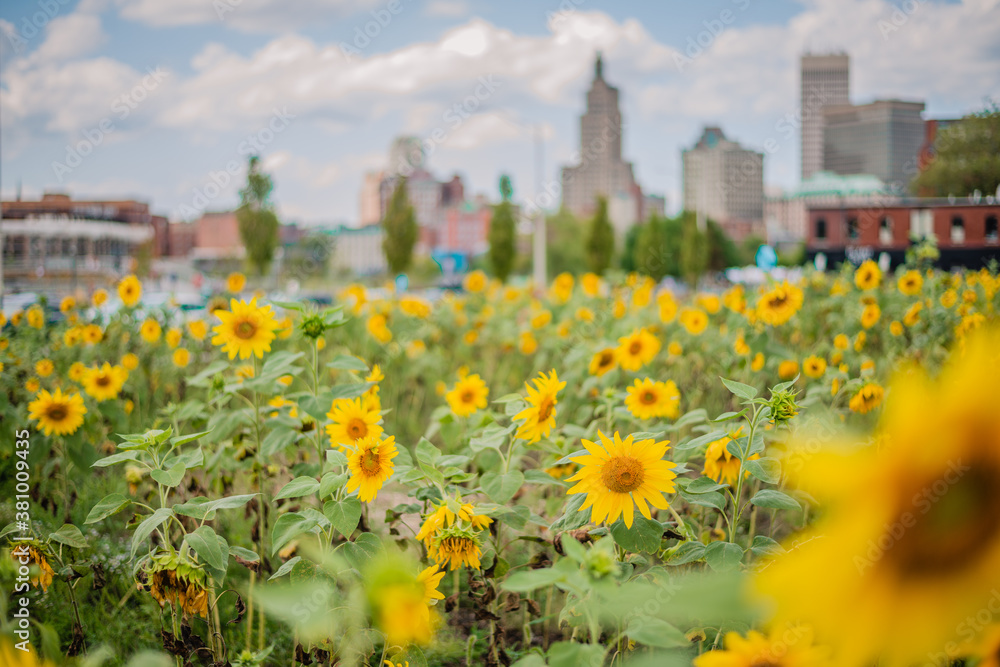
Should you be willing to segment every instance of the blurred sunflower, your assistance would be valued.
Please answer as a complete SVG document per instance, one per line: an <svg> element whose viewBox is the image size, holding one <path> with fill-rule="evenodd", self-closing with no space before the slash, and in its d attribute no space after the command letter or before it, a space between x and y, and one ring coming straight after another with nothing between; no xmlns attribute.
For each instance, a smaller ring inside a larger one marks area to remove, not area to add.
<svg viewBox="0 0 1000 667"><path fill-rule="evenodd" d="M668 290L661 292L657 298L658 313L661 321L666 324L672 322L676 317L678 310L678 305L674 297L673 293Z"/></svg>
<svg viewBox="0 0 1000 667"><path fill-rule="evenodd" d="M572 275L566 271L557 276L553 281L551 289L552 299L559 304L564 303L570 299L573 292L575 281Z"/></svg>
<svg viewBox="0 0 1000 667"><path fill-rule="evenodd" d="M856 270L854 276L855 285L861 290L868 290L876 288L881 283L882 273L877 264L872 260L866 260Z"/></svg>
<svg viewBox="0 0 1000 667"><path fill-rule="evenodd" d="M44 358L35 363L35 371L37 375L44 378L50 376L54 371L54 364L50 359Z"/></svg>
<svg viewBox="0 0 1000 667"><path fill-rule="evenodd" d="M640 513L648 519L652 517L648 505L661 509L668 509L668 503L662 493L674 493L675 463L664 460L669 442L649 439L634 442L631 434L623 441L617 431L612 440L598 430L600 445L585 439L581 441L589 453L572 459L583 467L566 481L579 482L566 493L571 494L586 493L587 497L579 511L591 508L591 522L611 524L622 516L626 527L631 528L634 520L634 507L638 506Z"/></svg>
<svg viewBox="0 0 1000 667"><path fill-rule="evenodd" d="M824 514L809 531L796 537L796 546L766 565L756 577L755 591L778 606L777 621L796 619L811 624L819 638L835 647L835 664L850 667L879 663L889 667L923 664L956 638L956 628L965 628L970 640L987 624L971 624L1000 584L1000 415L996 401L996 378L1000 377L999 336L996 330L970 339L964 353L954 353L934 381L920 368L909 368L896 375L877 433L880 448L861 443L809 455L795 482L824 505Z"/></svg>
<svg viewBox="0 0 1000 667"><path fill-rule="evenodd" d="M813 645L813 633L807 629L800 626L790 624L786 626L775 626L768 635L751 629L744 638L736 632L728 632L725 637L724 648L707 652L695 658L692 664L696 667L826 667L831 664L828 649Z"/></svg>
<svg viewBox="0 0 1000 667"><path fill-rule="evenodd" d="M95 324L88 324L82 328L82 337L85 342L90 345L95 345L103 340L103 333L99 325Z"/></svg>
<svg viewBox="0 0 1000 667"><path fill-rule="evenodd" d="M29 418L38 422L39 426L46 436L54 435L69 435L75 432L82 424L87 410L79 393L65 394L58 388L52 393L46 390L40 391L33 402L29 404Z"/></svg>
<svg viewBox="0 0 1000 667"><path fill-rule="evenodd" d="M60 305L60 312L64 313L68 313L76 308L76 301L74 297L70 296L66 296L61 300Z"/></svg>
<svg viewBox="0 0 1000 667"><path fill-rule="evenodd" d="M618 339L619 344L616 351L618 362L623 369L630 371L636 371L653 360L661 348L660 340L645 328L640 328L632 333Z"/></svg>
<svg viewBox="0 0 1000 667"><path fill-rule="evenodd" d="M755 310L758 318L765 323L774 326L779 326L787 322L796 314L803 304L803 294L801 289L785 281L776 285L760 297Z"/></svg>
<svg viewBox="0 0 1000 667"><path fill-rule="evenodd" d="M195 339L200 341L204 339L208 332L208 327L205 321L200 319L188 322L187 327L189 334Z"/></svg>
<svg viewBox="0 0 1000 667"><path fill-rule="evenodd" d="M554 368L548 377L543 371L534 381L535 387L525 384L528 394L526 398L528 406L513 417L515 421L524 420L517 431L516 437L535 442L549 435L556 422L556 408L558 392L567 385L565 381L560 382Z"/></svg>
<svg viewBox="0 0 1000 667"><path fill-rule="evenodd" d="M372 432L369 436L354 442L355 449L348 454L348 468L351 474L346 486L348 492L357 491L358 498L363 502L371 502L375 499L377 492L392 474L394 469L393 459L398 453L393 435L383 439L381 433Z"/></svg>
<svg viewBox="0 0 1000 667"><path fill-rule="evenodd" d="M864 307L861 318L861 323L863 328L868 329L872 328L879 320L881 316L881 310L877 303L869 303Z"/></svg>
<svg viewBox="0 0 1000 667"><path fill-rule="evenodd" d="M471 272L466 275L463 281L463 287L467 292L476 293L483 291L486 287L488 283L487 277L483 271L477 270Z"/></svg>
<svg viewBox="0 0 1000 667"><path fill-rule="evenodd" d="M923 278L918 270L909 270L902 274L897 281L897 286L900 292L908 296L914 296L920 293L923 285Z"/></svg>
<svg viewBox="0 0 1000 667"><path fill-rule="evenodd" d="M874 382L867 382L854 393L849 402L849 406L852 411L861 414L865 414L875 409L881 404L884 394L884 390L882 386Z"/></svg>
<svg viewBox="0 0 1000 667"><path fill-rule="evenodd" d="M687 332L692 335L699 335L704 332L708 324L708 316L704 311L696 308L684 308L680 314L680 322Z"/></svg>
<svg viewBox="0 0 1000 667"><path fill-rule="evenodd" d="M37 329L43 328L45 321L44 311L39 306L31 306L26 313L26 319L29 327Z"/></svg>
<svg viewBox="0 0 1000 667"><path fill-rule="evenodd" d="M275 331L278 327L271 305L257 306L255 297L250 302L231 300L231 311L219 310L214 313L221 323L212 328L216 334L211 341L213 345L221 346L223 351L228 353L229 358L233 359L238 355L241 360L255 355L262 359L265 351L270 351L272 342L275 338Z"/></svg>
<svg viewBox="0 0 1000 667"><path fill-rule="evenodd" d="M518 346L521 353L525 355L531 355L537 350L538 346L537 340L531 331L525 331L520 334L519 344Z"/></svg>
<svg viewBox="0 0 1000 667"><path fill-rule="evenodd" d="M168 329L165 336L165 340L167 344L171 349L175 348L180 344L183 334L180 328L173 327Z"/></svg>
<svg viewBox="0 0 1000 667"><path fill-rule="evenodd" d="M477 373L461 378L450 391L446 394L445 398L454 414L461 417L465 417L474 414L477 410L486 408L489 389Z"/></svg>
<svg viewBox="0 0 1000 667"><path fill-rule="evenodd" d="M130 371L135 370L139 365L139 360L138 356L133 353L126 353L122 358L121 364L125 368Z"/></svg>
<svg viewBox="0 0 1000 667"><path fill-rule="evenodd" d="M244 288L246 283L246 279L245 275L239 272L232 272L227 276L226 283L226 288L229 293L236 294L240 293Z"/></svg>
<svg viewBox="0 0 1000 667"><path fill-rule="evenodd" d="M118 295L126 307L133 307L138 303L142 294L142 284L135 275L129 275L120 281L117 287Z"/></svg>
<svg viewBox="0 0 1000 667"><path fill-rule="evenodd" d="M333 422L325 427L326 432L331 442L331 446L340 449L347 445L353 445L358 440L380 435L384 431L379 424L381 417L378 411L369 410L360 397L352 399L337 399L333 401L330 412L325 415Z"/></svg>
<svg viewBox="0 0 1000 667"><path fill-rule="evenodd" d="M783 360L779 365L778 370L779 378L783 380L791 380L798 374L799 366L798 362L794 360Z"/></svg>
<svg viewBox="0 0 1000 667"><path fill-rule="evenodd" d="M91 300L92 305L96 308L100 307L107 302L108 296L108 292L102 288L98 288L92 295Z"/></svg>
<svg viewBox="0 0 1000 667"><path fill-rule="evenodd" d="M642 380L635 379L634 384L627 389L625 404L629 412L638 419L649 419L657 417L666 417L675 420L679 415L679 408L680 394L676 385L671 379L665 382L659 381L653 381L650 377Z"/></svg>
<svg viewBox="0 0 1000 667"><path fill-rule="evenodd" d="M87 371L86 365L79 361L75 361L70 367L67 373L67 377L74 382L81 382Z"/></svg>
<svg viewBox="0 0 1000 667"><path fill-rule="evenodd" d="M703 475L721 483L735 485L738 480L740 470L742 466L740 460L732 455L728 448L728 444L742 436L742 426L736 431L710 443L706 449ZM746 460L756 460L760 458L760 454L753 454ZM744 480L751 474L745 471Z"/></svg>
<svg viewBox="0 0 1000 667"><path fill-rule="evenodd" d="M190 352L185 348L177 348L172 355L172 361L175 367L184 368L190 363Z"/></svg>
<svg viewBox="0 0 1000 667"><path fill-rule="evenodd" d="M160 339L162 331L160 324L155 319L147 318L140 327L140 334L143 339L150 344L155 343Z"/></svg>
<svg viewBox="0 0 1000 667"><path fill-rule="evenodd" d="M121 366L112 366L106 361L103 366L87 369L82 379L85 392L99 402L116 398L123 387L129 373Z"/></svg>
<svg viewBox="0 0 1000 667"><path fill-rule="evenodd" d="M827 364L826 360L816 355L811 355L804 360L802 366L803 371L806 376L814 379L822 377L826 370Z"/></svg>
<svg viewBox="0 0 1000 667"><path fill-rule="evenodd" d="M614 369L617 365L616 349L612 347L607 347L596 353L592 358L589 365L589 373L594 376L599 377Z"/></svg>

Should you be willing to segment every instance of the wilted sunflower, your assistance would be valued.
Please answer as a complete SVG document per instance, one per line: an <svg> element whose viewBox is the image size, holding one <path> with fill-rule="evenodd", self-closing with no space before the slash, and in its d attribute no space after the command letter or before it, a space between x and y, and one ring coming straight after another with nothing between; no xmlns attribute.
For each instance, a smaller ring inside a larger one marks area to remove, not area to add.
<svg viewBox="0 0 1000 667"><path fill-rule="evenodd" d="M481 547L480 532L472 528L456 523L441 530L436 534L428 550L429 556L441 565L448 564L450 571L461 567L480 568Z"/></svg>
<svg viewBox="0 0 1000 667"><path fill-rule="evenodd" d="M333 422L324 427L334 448L342 449L346 445L353 445L358 440L379 435L384 431L380 425L381 415L377 410L371 410L364 402L361 397L352 399L337 399L333 401L330 412L325 415Z"/></svg>
<svg viewBox="0 0 1000 667"><path fill-rule="evenodd" d="M80 393L64 394L58 388L52 393L46 390L39 392L35 400L29 404L29 417L37 422L45 435L69 435L75 432L83 423L84 416L87 411Z"/></svg>
<svg viewBox="0 0 1000 667"><path fill-rule="evenodd" d="M212 340L213 345L221 345L223 351L228 353L229 358L233 359L238 355L241 360L255 355L263 359L264 351L270 351L278 325L270 305L257 307L256 298L248 302L232 299L230 303L231 311L220 310L215 312L221 323L212 328L216 334Z"/></svg>
<svg viewBox="0 0 1000 667"><path fill-rule="evenodd" d="M618 362L623 369L630 371L636 371L653 360L661 348L661 343L659 339L645 328L640 328L632 333L618 339L619 344L616 351Z"/></svg>
<svg viewBox="0 0 1000 667"><path fill-rule="evenodd" d="M602 376L614 369L617 365L617 358L616 349L612 347L607 347L596 353L591 359L588 370L591 375L598 377Z"/></svg>
<svg viewBox="0 0 1000 667"><path fill-rule="evenodd" d="M445 398L455 415L462 417L474 414L477 410L486 408L489 389L477 373L461 378L451 390L447 392Z"/></svg>
<svg viewBox="0 0 1000 667"><path fill-rule="evenodd" d="M804 627L790 624L786 626L775 626L768 635L754 630L749 631L745 638L734 632L728 632L725 637L724 648L705 653L695 658L693 662L694 667L825 667L830 664L828 648L813 645L813 632Z"/></svg>
<svg viewBox="0 0 1000 667"><path fill-rule="evenodd" d="M850 409L856 413L865 414L876 408L881 404L884 394L884 390L882 386L874 382L867 382L852 396L849 402Z"/></svg>
<svg viewBox="0 0 1000 667"><path fill-rule="evenodd" d="M647 503L659 509L668 509L668 504L662 493L674 493L675 463L663 459L669 442L650 439L634 442L631 434L623 441L616 431L613 440L598 431L600 445L585 439L581 441L589 453L572 459L583 467L579 472L567 480L578 482L567 494L587 493L587 498L579 511L592 507L591 518L593 523L612 523L622 516L627 527L631 528L634 517L634 507L637 506L644 517L652 518Z"/></svg>
<svg viewBox="0 0 1000 667"><path fill-rule="evenodd" d="M785 281L776 285L759 298L756 308L756 315L759 320L771 326L779 326L787 322L796 314L803 304L803 294L800 288Z"/></svg>
<svg viewBox="0 0 1000 667"><path fill-rule="evenodd" d="M129 372L121 366L113 366L109 363L105 362L103 366L87 369L83 376L82 381L86 393L99 402L116 398L123 387Z"/></svg>
<svg viewBox="0 0 1000 667"><path fill-rule="evenodd" d="M877 288L881 282L882 273L877 264L872 260L865 260L858 268L855 272L854 279L855 285L862 290L867 290Z"/></svg>
<svg viewBox="0 0 1000 667"><path fill-rule="evenodd" d="M142 293L142 284L135 275L129 275L120 281L117 288L118 294L120 298L126 306L131 307L135 306L140 300Z"/></svg>
<svg viewBox="0 0 1000 667"><path fill-rule="evenodd" d="M676 385L671 379L665 382L659 381L653 381L650 377L642 380L635 379L633 386L628 387L625 404L629 412L638 419L649 419L657 417L666 417L675 420L679 415L679 406L680 394Z"/></svg>
<svg viewBox="0 0 1000 667"><path fill-rule="evenodd" d="M394 469L393 459L398 453L393 435L382 439L381 434L373 434L356 442L354 451L348 453L348 467L351 474L345 488L350 492L357 491L359 500L369 503L375 499L377 492L392 474Z"/></svg>
<svg viewBox="0 0 1000 667"><path fill-rule="evenodd" d="M878 663L889 667L922 664L958 638L959 627L971 637L985 626L970 622L991 603L991 595L1000 585L1000 415L996 400L996 378L1000 377L999 336L996 330L968 341L964 354L955 353L933 382L922 370L910 368L895 377L877 433L882 446L877 448L863 444L809 455L796 483L824 505L824 514L808 532L795 538L795 545L760 571L755 586L759 595L777 603L778 620L795 619L812 625L821 640L835 647L835 665L853 667Z"/></svg>
<svg viewBox="0 0 1000 667"><path fill-rule="evenodd" d="M161 605L178 603L185 615L208 617L208 592L206 588L207 575L200 565L172 550L163 550L152 556L146 566L147 587L152 597Z"/></svg>
<svg viewBox="0 0 1000 667"><path fill-rule="evenodd" d="M42 588L43 592L47 592L48 587L52 584L55 573L43 552L39 549L38 543L33 541L16 543L11 550L11 558L20 565L26 565L31 572L30 581L32 586ZM27 563L22 563L20 558L26 558Z"/></svg>
<svg viewBox="0 0 1000 667"><path fill-rule="evenodd" d="M454 502L458 505L458 511L453 511L447 500L438 505L435 510L425 517L423 524L416 535L416 539L423 541L429 550L435 537L444 527L453 525L457 520L478 530L484 529L492 523L492 519L488 516L476 514L474 506L468 503L462 503L460 498Z"/></svg>
<svg viewBox="0 0 1000 667"><path fill-rule="evenodd" d="M560 382L554 368L548 377L543 371L534 381L535 387L525 384L528 394L526 400L529 405L514 416L515 421L524 420L516 433L516 437L535 442L549 435L555 425L557 397L559 391L566 385L566 381Z"/></svg>
<svg viewBox="0 0 1000 667"><path fill-rule="evenodd" d="M721 483L733 485L738 481L741 464L740 460L732 455L728 449L728 444L742 436L742 426L737 431L710 443L706 449L703 475ZM750 455L747 460L756 460L760 458L759 454ZM744 478L748 477L750 473L745 471Z"/></svg>

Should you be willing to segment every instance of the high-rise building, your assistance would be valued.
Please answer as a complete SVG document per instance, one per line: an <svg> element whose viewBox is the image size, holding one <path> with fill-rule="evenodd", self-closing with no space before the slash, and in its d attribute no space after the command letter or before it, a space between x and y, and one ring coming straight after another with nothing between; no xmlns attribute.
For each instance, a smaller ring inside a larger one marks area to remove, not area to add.
<svg viewBox="0 0 1000 667"><path fill-rule="evenodd" d="M605 196L611 201L628 200L624 208L629 215L618 224L634 224L642 210L641 192L636 197L637 187L634 178L632 164L622 159L622 118L619 106L619 91L604 80L602 57L597 54L592 85L587 94L587 108L580 121L580 161L578 165L564 167L562 171L562 205L580 218L593 216L598 196Z"/></svg>
<svg viewBox="0 0 1000 667"><path fill-rule="evenodd" d="M806 179L822 169L824 164L823 109L829 105L842 105L849 104L849 56L844 53L817 55L807 53L802 56L800 62L801 168L801 178Z"/></svg>
<svg viewBox="0 0 1000 667"><path fill-rule="evenodd" d="M685 210L698 212L722 225L730 235L739 238L760 230L763 219L763 153L745 149L735 142L727 139L719 127L705 127L700 138L693 148L683 151L683 202Z"/></svg>
<svg viewBox="0 0 1000 667"><path fill-rule="evenodd" d="M824 127L824 169L839 174L871 174L885 182L891 191L901 192L907 190L910 180L919 172L919 155L925 139L925 126L921 115L924 109L924 103L895 100L880 100L868 104L827 106L823 109Z"/></svg>
<svg viewBox="0 0 1000 667"><path fill-rule="evenodd" d="M360 197L360 226L366 226L379 223L383 216L381 194L381 184L385 177L385 173L381 171L364 173Z"/></svg>

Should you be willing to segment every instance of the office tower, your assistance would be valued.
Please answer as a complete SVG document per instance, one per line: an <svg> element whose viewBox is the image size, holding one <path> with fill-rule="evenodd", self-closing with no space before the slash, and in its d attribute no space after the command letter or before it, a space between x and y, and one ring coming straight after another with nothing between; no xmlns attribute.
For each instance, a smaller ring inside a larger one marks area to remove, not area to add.
<svg viewBox="0 0 1000 667"><path fill-rule="evenodd" d="M849 104L849 57L845 53L821 55L807 54L801 56L800 65L801 162L801 178L806 179L822 169L824 164L823 111L824 106Z"/></svg>

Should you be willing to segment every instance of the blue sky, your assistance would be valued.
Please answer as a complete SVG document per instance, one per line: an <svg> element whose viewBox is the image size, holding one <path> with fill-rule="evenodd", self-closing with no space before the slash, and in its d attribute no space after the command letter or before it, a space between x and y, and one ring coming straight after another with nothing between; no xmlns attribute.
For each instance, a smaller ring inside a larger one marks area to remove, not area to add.
<svg viewBox="0 0 1000 667"><path fill-rule="evenodd" d="M442 178L461 173L469 190L495 196L499 174L511 174L517 199L532 195L536 182L532 141L533 128L540 128L545 140L544 182L552 183L577 147L577 128L596 50L604 51L606 78L622 92L625 152L646 192L666 194L671 211L680 207L680 151L695 142L703 125L718 124L729 137L760 151L770 138L778 147L764 159L766 184L786 188L798 182L798 136L787 140L777 124L797 111L798 56L804 51L846 50L851 56L852 98L858 102L887 97L926 101L926 117L953 117L983 107L988 97L1000 100L1000 0L955 2L863 0L713 0L709 2L404 0L10 0L0 8L0 192L9 199L21 182L25 198L58 189L79 197L136 197L150 201L154 211L178 219L235 205L252 136L276 182L274 197L283 220L310 223L356 222L363 172L386 166L389 144L398 134L444 137L430 146L429 167ZM452 122L456 103L468 109L456 127Z"/></svg>

